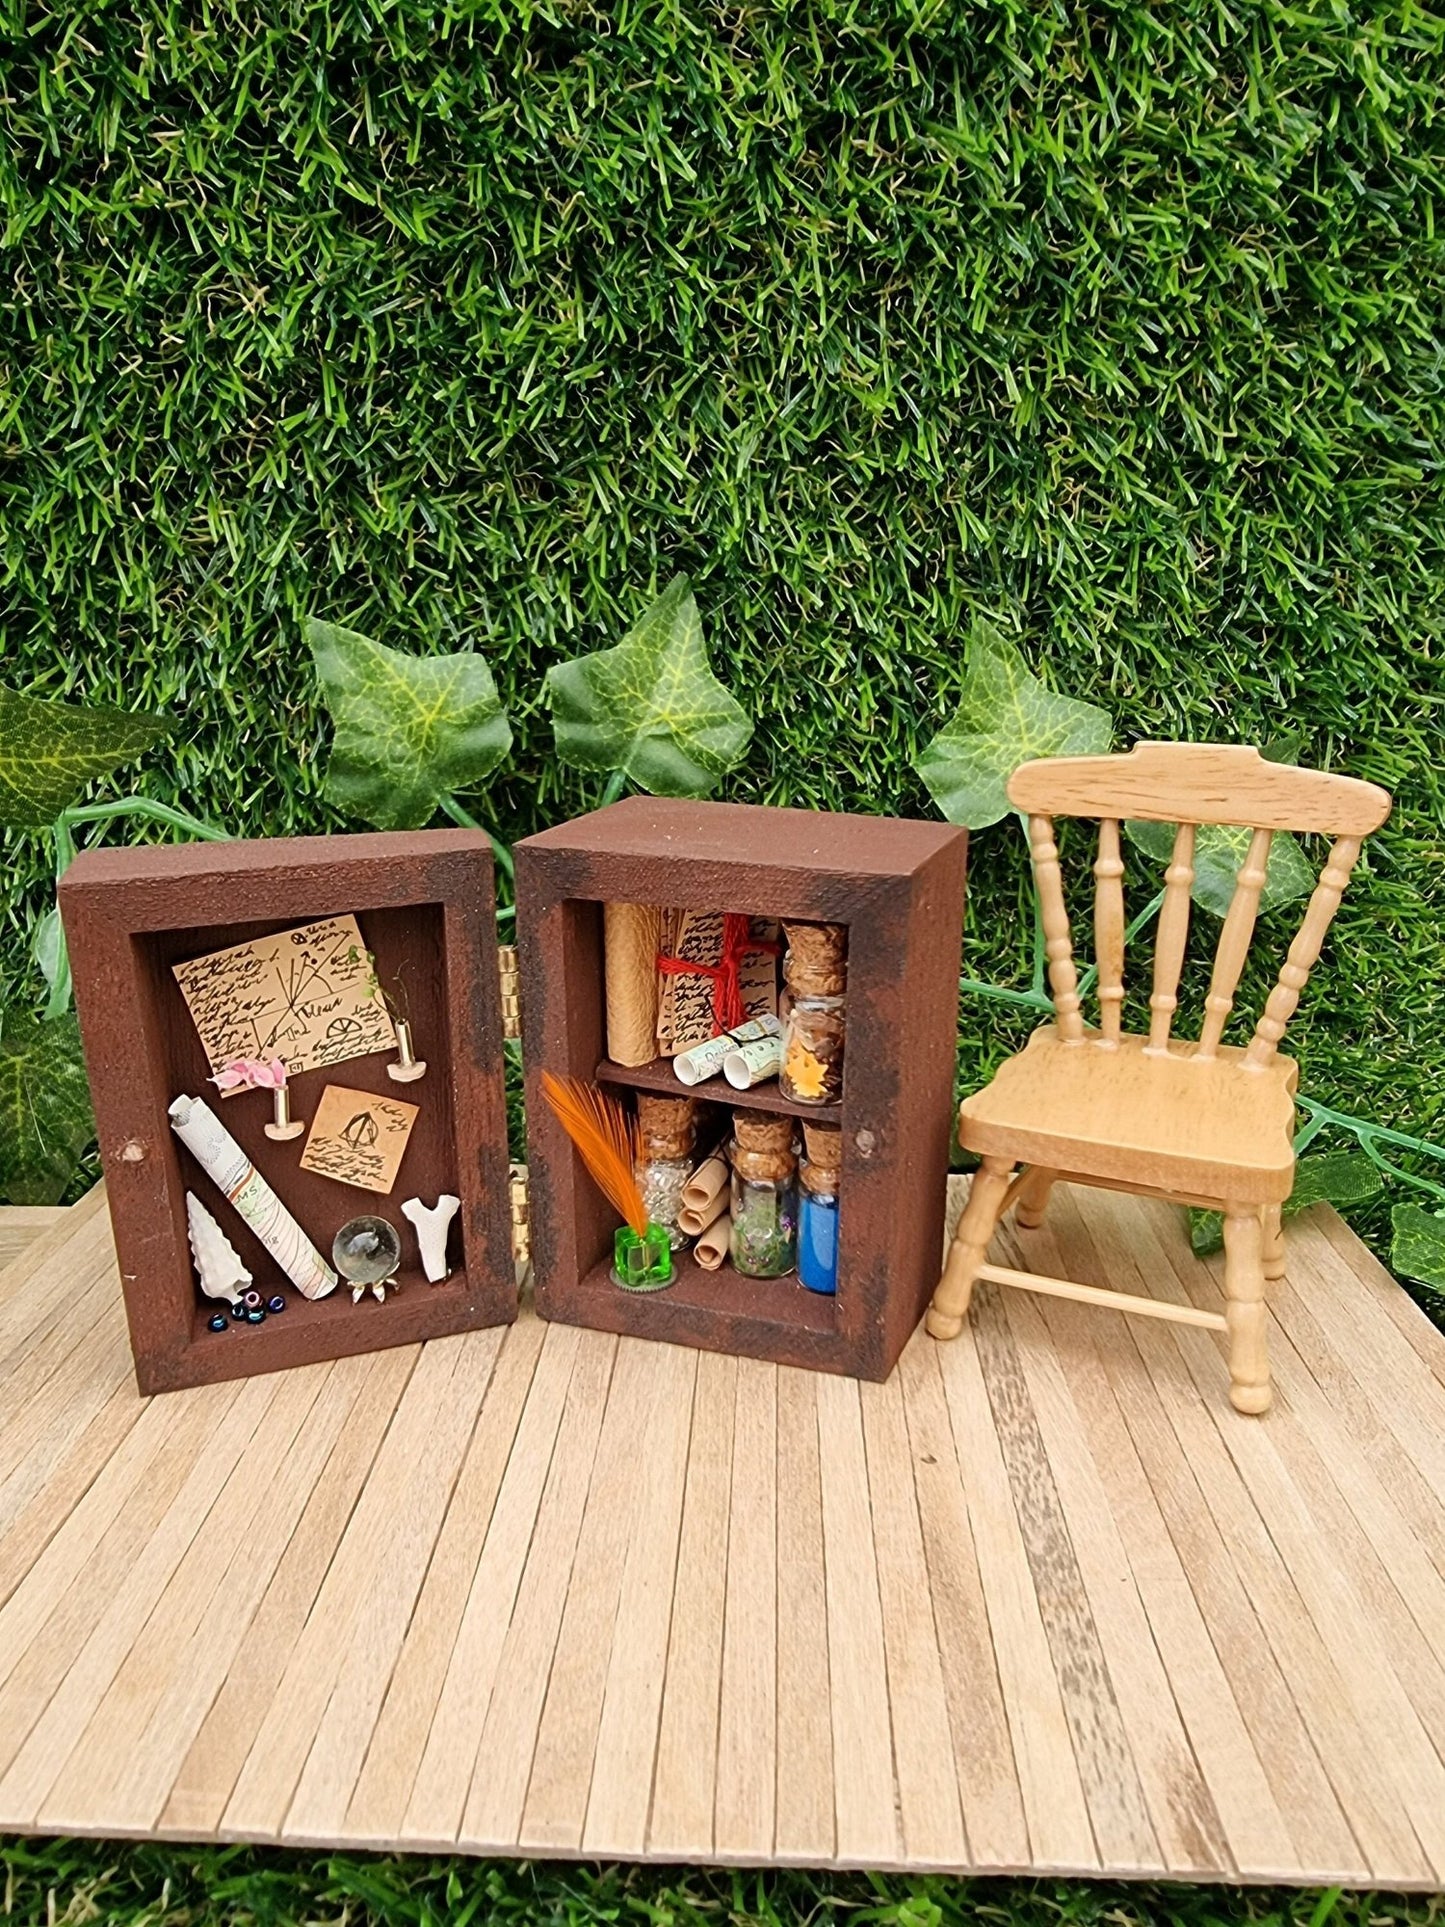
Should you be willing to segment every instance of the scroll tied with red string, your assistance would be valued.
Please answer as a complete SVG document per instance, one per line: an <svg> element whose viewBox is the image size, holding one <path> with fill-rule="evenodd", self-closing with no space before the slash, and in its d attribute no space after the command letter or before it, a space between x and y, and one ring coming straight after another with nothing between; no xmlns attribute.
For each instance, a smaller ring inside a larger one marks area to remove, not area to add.
<svg viewBox="0 0 1445 1927"><path fill-rule="evenodd" d="M660 1054L669 1057L760 1015L777 1013L777 959L782 949L777 924L733 912L674 912L676 933L671 947L658 956L659 990L658 1039Z"/></svg>

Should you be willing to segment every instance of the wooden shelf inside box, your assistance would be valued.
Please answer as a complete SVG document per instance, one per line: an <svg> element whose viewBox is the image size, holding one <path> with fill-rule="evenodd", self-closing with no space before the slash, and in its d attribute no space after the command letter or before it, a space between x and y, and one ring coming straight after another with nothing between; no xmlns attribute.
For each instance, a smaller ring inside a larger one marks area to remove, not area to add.
<svg viewBox="0 0 1445 1927"><path fill-rule="evenodd" d="M210 1331L208 1320L226 1307L218 1301L203 1300L193 1316L191 1342L199 1347L237 1346L235 1357L216 1352L217 1360L234 1368L221 1376L264 1371L323 1360L371 1348L383 1333L387 1347L432 1337L438 1316L449 1312L460 1320L469 1297L466 1276L460 1269L433 1287L419 1267L401 1269L399 1290L379 1304L368 1291L358 1303L352 1301L351 1288L345 1280L322 1300L302 1298L273 1264L261 1288L266 1298L279 1291L287 1298L287 1309L256 1325L232 1322L225 1333Z"/></svg>
<svg viewBox="0 0 1445 1927"><path fill-rule="evenodd" d="M727 1264L711 1272L698 1265L690 1250L674 1254L676 1276L671 1286L653 1293L628 1292L613 1281L611 1257L600 1262L585 1275L583 1289L656 1307L672 1321L681 1313L744 1319L761 1332L766 1327L780 1335L799 1330L829 1334L836 1329L836 1298L811 1291L802 1285L795 1272L770 1280L745 1277Z"/></svg>
<svg viewBox="0 0 1445 1927"><path fill-rule="evenodd" d="M595 1079L603 1084L676 1096L688 1096L730 1109L747 1109L778 1113L817 1123L839 1124L842 1116L842 1103L808 1104L784 1097L774 1081L739 1091L719 1075L689 1087L676 1078L672 1059L660 1058L642 1066L623 1066L605 1058L596 1066Z"/></svg>

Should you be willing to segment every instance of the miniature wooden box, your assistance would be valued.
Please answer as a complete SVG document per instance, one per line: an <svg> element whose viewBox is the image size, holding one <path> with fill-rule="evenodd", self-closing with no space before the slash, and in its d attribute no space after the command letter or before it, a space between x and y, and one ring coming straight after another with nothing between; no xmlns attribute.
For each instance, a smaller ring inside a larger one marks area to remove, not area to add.
<svg viewBox="0 0 1445 1927"><path fill-rule="evenodd" d="M516 859L530 1166L529 1218L538 1310L549 1318L874 1379L886 1378L937 1284L950 1138L967 834L946 824L636 797L521 842ZM703 1270L686 1254L669 1289L644 1296L621 1289L610 1280L615 1217L581 1165L541 1093L543 1069L639 1090L681 1091L668 1062L627 1070L605 1060L603 904L609 902L716 909L848 924L848 1042L841 1104L828 1107L788 1103L773 1083L738 1092L717 1078L691 1093L723 1107L781 1111L842 1125L837 1295L809 1293L794 1277L766 1280Z"/></svg>
<svg viewBox="0 0 1445 1927"><path fill-rule="evenodd" d="M485 837L468 830L87 851L73 863L59 886L138 1379L146 1393L328 1359L512 1320L516 1311L491 850ZM342 1222L371 1210L396 1220L400 1198L454 1193L462 1203L450 1230L454 1272L439 1284L424 1281L413 1240L404 1235L400 1290L378 1305L369 1293L355 1305L345 1283L317 1301L287 1292L287 1308L261 1325L213 1333L207 1324L216 1304L199 1300L187 1232L186 1189L207 1203L258 1282L280 1275L255 1235L225 1203L169 1127L168 1107L177 1095L216 1096L201 1041L173 975L173 964L324 918L354 912L383 983L404 971L417 1050L429 1067L421 1083L389 1083L386 1056L371 1055L304 1072L289 1085L293 1113L309 1122L327 1082L406 1100L419 1107L392 1196L375 1196L297 1167L302 1142L272 1143L262 1132L268 1101L253 1090L213 1107L325 1257Z"/></svg>

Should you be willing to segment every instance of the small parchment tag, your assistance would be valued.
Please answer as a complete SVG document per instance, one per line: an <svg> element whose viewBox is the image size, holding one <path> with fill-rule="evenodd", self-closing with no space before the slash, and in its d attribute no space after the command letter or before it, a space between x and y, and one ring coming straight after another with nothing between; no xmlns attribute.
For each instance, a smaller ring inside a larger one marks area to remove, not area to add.
<svg viewBox="0 0 1445 1927"><path fill-rule="evenodd" d="M300 1160L300 1168L368 1191L390 1194L419 1108L395 1099L342 1086L328 1085L324 1090Z"/></svg>

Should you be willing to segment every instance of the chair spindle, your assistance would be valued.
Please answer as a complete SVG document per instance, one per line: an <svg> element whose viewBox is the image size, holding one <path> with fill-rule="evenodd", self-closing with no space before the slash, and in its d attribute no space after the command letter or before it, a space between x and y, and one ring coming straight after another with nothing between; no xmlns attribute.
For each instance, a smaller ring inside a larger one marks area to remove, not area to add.
<svg viewBox="0 0 1445 1927"><path fill-rule="evenodd" d="M1196 825L1184 822L1178 826L1169 864L1165 872L1165 891L1157 928L1156 950L1150 1000L1151 1018L1147 1052L1164 1053L1168 1047L1186 949L1190 921Z"/></svg>
<svg viewBox="0 0 1445 1927"><path fill-rule="evenodd" d="M1197 1054L1202 1060L1215 1058L1248 953L1267 871L1272 832L1268 829L1255 828L1252 833L1249 849L1239 872L1218 945L1209 990L1205 1000L1205 1013Z"/></svg>
<svg viewBox="0 0 1445 1927"><path fill-rule="evenodd" d="M1051 993L1059 1035L1067 1042L1083 1041L1084 1031L1068 914L1063 893L1061 870L1051 817L1032 813L1029 818L1030 845L1039 897Z"/></svg>
<svg viewBox="0 0 1445 1927"><path fill-rule="evenodd" d="M1319 956L1326 935L1360 853L1362 839L1342 837L1334 841L1300 927L1291 944L1277 982L1268 999L1245 1054L1246 1065L1261 1069L1268 1065L1297 1006L1306 981Z"/></svg>
<svg viewBox="0 0 1445 1927"><path fill-rule="evenodd" d="M1098 853L1093 872L1096 883L1095 908L1095 945L1098 974L1097 989L1102 1035L1107 1044L1117 1046L1120 1040L1122 1003L1124 995L1125 923L1122 881L1124 870L1120 849L1120 829L1118 819L1107 818L1100 820Z"/></svg>

